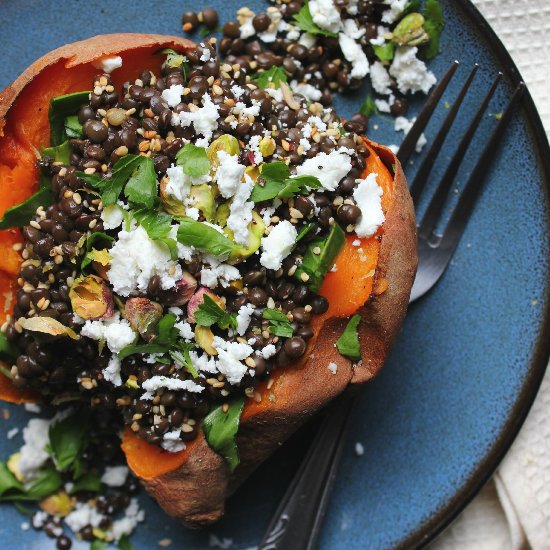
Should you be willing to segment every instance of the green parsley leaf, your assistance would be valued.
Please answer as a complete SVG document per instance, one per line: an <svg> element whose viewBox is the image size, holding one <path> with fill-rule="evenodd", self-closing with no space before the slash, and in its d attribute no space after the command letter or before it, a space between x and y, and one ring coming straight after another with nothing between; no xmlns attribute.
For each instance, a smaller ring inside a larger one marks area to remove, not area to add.
<svg viewBox="0 0 550 550"><path fill-rule="evenodd" d="M345 241L345 233L336 222L331 228L329 235L325 237L311 241L304 255L302 263L295 272L295 276L300 282L303 273L306 273L309 277L307 284L312 291L318 291L328 270L332 267L334 261ZM320 254L315 254L314 250L318 248L321 250Z"/></svg>
<svg viewBox="0 0 550 550"><path fill-rule="evenodd" d="M195 313L195 318L198 325L210 327L214 324L216 324L222 329L232 328L234 331L237 327L236 314L227 312L220 307L208 294L204 294L204 301L200 304L198 309Z"/></svg>
<svg viewBox="0 0 550 550"><path fill-rule="evenodd" d="M309 3L306 1L303 6L300 10L294 17L294 24L299 28L304 31L313 34L318 35L322 35L332 37L338 37L337 33L334 33L321 28L314 23L309 7Z"/></svg>
<svg viewBox="0 0 550 550"><path fill-rule="evenodd" d="M19 492L23 492L23 486L8 469L5 463L0 463L0 495L3 495L7 492L11 490L15 490Z"/></svg>
<svg viewBox="0 0 550 550"><path fill-rule="evenodd" d="M353 360L359 360L361 357L361 348L357 331L357 328L361 320L361 316L358 313L351 318L339 339L337 340L336 345L340 354L350 358Z"/></svg>
<svg viewBox="0 0 550 550"><path fill-rule="evenodd" d="M83 137L83 126L79 120L78 115L70 115L65 118L64 123L64 129L65 133L68 138L75 138L77 139Z"/></svg>
<svg viewBox="0 0 550 550"><path fill-rule="evenodd" d="M50 452L56 466L59 471L64 471L71 467L76 459L81 456L87 447L89 442L88 432L89 432L88 426L89 418L81 412L71 414L71 415L50 425L49 430L49 442Z"/></svg>
<svg viewBox="0 0 550 550"><path fill-rule="evenodd" d="M66 141L61 144L54 147L42 148L42 157L48 157L52 158L54 162L59 162L65 165L69 165L72 151L69 143L70 142Z"/></svg>
<svg viewBox="0 0 550 550"><path fill-rule="evenodd" d="M297 235L295 243L297 243L310 233L316 226L315 222L311 222L306 224L305 224L300 230Z"/></svg>
<svg viewBox="0 0 550 550"><path fill-rule="evenodd" d="M109 543L105 541L98 539L96 539L91 542L89 550L103 550L107 547Z"/></svg>
<svg viewBox="0 0 550 550"><path fill-rule="evenodd" d="M39 190L30 197L18 205L6 209L3 216L0 220L0 231L12 227L22 227L28 224L36 212L36 209L40 206L46 208L52 204L53 200L53 195L49 178L41 177Z"/></svg>
<svg viewBox="0 0 550 550"><path fill-rule="evenodd" d="M432 59L440 53L440 38L445 26L444 16L438 0L426 0L424 7L423 14L425 19L424 28L431 40L423 47L422 52L426 59Z"/></svg>
<svg viewBox="0 0 550 550"><path fill-rule="evenodd" d="M371 95L367 95L360 108L359 112L368 118L369 118L373 115L379 113L374 100Z"/></svg>
<svg viewBox="0 0 550 550"><path fill-rule="evenodd" d="M181 218L177 236L179 242L188 246L193 246L198 249L212 254L220 258L226 259L239 250L239 246L223 234L219 232L214 228L207 225L201 222L195 221L189 218Z"/></svg>
<svg viewBox="0 0 550 550"><path fill-rule="evenodd" d="M373 45L373 49L376 56L379 60L383 62L387 61L388 62L393 60L395 53L395 44L390 41L382 45Z"/></svg>
<svg viewBox="0 0 550 550"><path fill-rule="evenodd" d="M255 81L259 88L264 89L270 87L270 83L274 85L275 89L279 88L281 82L285 83L289 82L288 81L286 73L282 67L276 66L275 65L260 73L256 73L251 79Z"/></svg>
<svg viewBox="0 0 550 550"><path fill-rule="evenodd" d="M136 550L136 548L130 541L128 536L127 535L123 535L118 541L117 546L119 550Z"/></svg>
<svg viewBox="0 0 550 550"><path fill-rule="evenodd" d="M136 167L126 184L124 191L125 195L131 203L142 205L148 208L152 208L157 195L157 182L155 173L154 164L152 159L144 156L138 156L138 160L136 160Z"/></svg>
<svg viewBox="0 0 550 550"><path fill-rule="evenodd" d="M182 341L177 343L177 349L173 349L169 351L170 357L177 363L186 369L194 378L198 378L198 371L194 366L191 360L189 352L194 346L194 344Z"/></svg>
<svg viewBox="0 0 550 550"><path fill-rule="evenodd" d="M52 147L59 145L65 141L69 136L66 131L65 120L68 116L77 114L81 106L88 103L91 91L82 91L60 96L51 99L48 114L50 125L50 143Z"/></svg>
<svg viewBox="0 0 550 550"><path fill-rule="evenodd" d="M187 143L176 155L176 163L182 166L184 173L192 177L200 177L209 173L211 167L205 148L196 146L191 143Z"/></svg>
<svg viewBox="0 0 550 550"><path fill-rule="evenodd" d="M100 493L102 490L102 486L100 477L96 473L88 472L80 477L73 485L69 492L71 495L82 491Z"/></svg>
<svg viewBox="0 0 550 550"><path fill-rule="evenodd" d="M293 327L285 314L277 309L267 308L262 313L262 318L269 321L269 329L271 333L281 337L292 337L293 333Z"/></svg>
<svg viewBox="0 0 550 550"><path fill-rule="evenodd" d="M236 435L238 431L240 418L244 405L244 398L242 397L235 400L230 403L227 412L224 412L221 406L214 409L202 420L201 425L203 431L206 439L210 447L227 461L231 472L233 472L240 462L238 450L236 443Z"/></svg>
<svg viewBox="0 0 550 550"><path fill-rule="evenodd" d="M91 254L92 250L100 250L105 248L109 248L114 241L113 237L105 233L101 232L94 232L87 238L85 243L86 253L81 263L81 268L82 270L88 266L93 260L93 254Z"/></svg>
<svg viewBox="0 0 550 550"><path fill-rule="evenodd" d="M23 500L40 500L58 491L62 484L61 476L55 468L52 467L42 470L32 484L26 491L26 498Z"/></svg>
<svg viewBox="0 0 550 550"><path fill-rule="evenodd" d="M170 252L172 260L176 260L178 256L177 245L176 241L172 238L168 236L171 229L172 216L162 211L157 211L144 209L132 210L132 214L138 222L146 231L150 239L162 242L167 246Z"/></svg>

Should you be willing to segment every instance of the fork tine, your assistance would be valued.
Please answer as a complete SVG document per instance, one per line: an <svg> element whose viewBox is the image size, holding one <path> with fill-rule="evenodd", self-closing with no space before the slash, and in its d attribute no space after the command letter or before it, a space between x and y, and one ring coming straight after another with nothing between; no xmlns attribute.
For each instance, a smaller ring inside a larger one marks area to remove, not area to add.
<svg viewBox="0 0 550 550"><path fill-rule="evenodd" d="M428 123L432 115L434 110L437 105L447 86L459 65L459 61L454 61L451 65L447 72L434 89L428 98L421 112L418 116L414 124L403 141L396 156L403 165L410 159L420 135Z"/></svg>
<svg viewBox="0 0 550 550"><path fill-rule="evenodd" d="M450 250L454 250L462 234L482 187L480 184L484 179L491 165L491 160L494 156L507 128L515 108L522 98L526 89L524 82L520 82L516 89L501 118L497 126L494 130L465 186L464 190L446 228L440 243L440 246Z"/></svg>
<svg viewBox="0 0 550 550"><path fill-rule="evenodd" d="M475 116L464 134L456 151L444 174L441 179L419 226L418 234L419 238L429 239L429 238L442 211L449 192L455 179L465 154L478 127L491 99L495 92L498 85L502 78L503 74L499 73L495 79L489 91L486 95Z"/></svg>
<svg viewBox="0 0 550 550"><path fill-rule="evenodd" d="M447 115L444 122L433 141L433 142L416 175L410 189L411 196L415 205L417 205L421 194L426 184L426 182L447 135L454 121L465 96L473 80L478 69L479 65L476 63L473 67L468 77L454 103Z"/></svg>

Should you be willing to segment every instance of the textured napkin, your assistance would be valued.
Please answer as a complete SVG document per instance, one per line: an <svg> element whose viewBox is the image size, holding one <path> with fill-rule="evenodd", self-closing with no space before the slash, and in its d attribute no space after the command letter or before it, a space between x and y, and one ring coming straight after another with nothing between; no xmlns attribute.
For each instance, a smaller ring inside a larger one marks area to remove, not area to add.
<svg viewBox="0 0 550 550"><path fill-rule="evenodd" d="M431 546L431 550L550 550L550 367L534 404L525 423L494 477L459 517ZM513 57L536 103L548 136L550 136L550 70L547 63L550 58L550 0L472 0L495 30Z"/></svg>

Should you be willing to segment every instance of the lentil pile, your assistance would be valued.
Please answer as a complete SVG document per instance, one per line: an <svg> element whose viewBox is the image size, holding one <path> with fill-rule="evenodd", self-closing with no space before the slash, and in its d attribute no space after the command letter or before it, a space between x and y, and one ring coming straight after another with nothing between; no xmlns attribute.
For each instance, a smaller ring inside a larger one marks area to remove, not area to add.
<svg viewBox="0 0 550 550"><path fill-rule="evenodd" d="M365 117L342 123L333 110L291 91L284 81L253 79L240 64L222 63L217 59L213 40L184 55L169 50L159 76L148 71L116 92L107 72L96 77L92 88L65 126L69 141L45 153L39 164L44 175L52 178L53 203L39 208L23 232L25 241L14 314L1 329L21 353L11 370L15 386L40 390L48 403L88 400L94 408L120 412L124 423L144 439L176 452L197 435L197 423L212 407L238 395L260 400L254 389L258 381L303 356L312 335L311 316L325 312L329 303L317 292L348 232L364 237L375 234L384 219L380 203L381 190L374 177L360 179L369 152L358 132L365 131ZM58 160L61 148L68 147L66 161Z"/></svg>

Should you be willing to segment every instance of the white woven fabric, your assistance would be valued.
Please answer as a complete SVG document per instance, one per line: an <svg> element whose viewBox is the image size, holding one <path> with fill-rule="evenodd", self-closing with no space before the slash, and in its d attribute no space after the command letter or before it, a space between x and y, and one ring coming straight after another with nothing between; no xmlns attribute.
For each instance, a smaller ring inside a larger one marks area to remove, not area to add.
<svg viewBox="0 0 550 550"><path fill-rule="evenodd" d="M494 477L459 517L431 546L431 550L550 550L550 367L533 407L520 433ZM533 97L541 116L548 136L550 136L550 70L548 66L550 58L550 0L472 0L493 27L513 57Z"/></svg>

